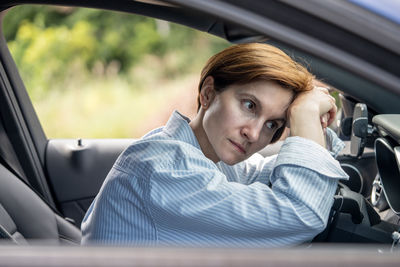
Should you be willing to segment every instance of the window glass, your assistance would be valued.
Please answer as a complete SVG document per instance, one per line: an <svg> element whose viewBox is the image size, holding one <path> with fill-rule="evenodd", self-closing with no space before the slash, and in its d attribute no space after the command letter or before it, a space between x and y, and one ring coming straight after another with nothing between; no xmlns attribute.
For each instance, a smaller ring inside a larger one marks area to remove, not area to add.
<svg viewBox="0 0 400 267"><path fill-rule="evenodd" d="M348 0L348 1L360 6L372 12L388 19L399 24L400 24L400 12L399 14L400 6L400 1L386 0L374 1L376 0Z"/></svg>
<svg viewBox="0 0 400 267"><path fill-rule="evenodd" d="M18 6L10 10L5 17L4 30L9 47L45 132L48 138L138 138L148 131L164 124L175 108L192 118L196 111L197 85L201 69L209 57L229 45L225 40L181 26L167 22L130 14L90 9L66 7Z"/></svg>

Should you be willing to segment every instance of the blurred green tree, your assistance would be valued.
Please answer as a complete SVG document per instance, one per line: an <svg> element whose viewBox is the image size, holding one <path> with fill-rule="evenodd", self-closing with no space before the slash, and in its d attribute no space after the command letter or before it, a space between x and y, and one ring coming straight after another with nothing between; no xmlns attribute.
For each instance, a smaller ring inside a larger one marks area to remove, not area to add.
<svg viewBox="0 0 400 267"><path fill-rule="evenodd" d="M211 55L229 45L226 41L180 25L136 15L99 10L69 7L46 7L34 5L23 5L11 8L4 19L3 29L10 50L47 136L51 138L112 138L139 137L149 130L164 124L163 118L168 120L169 107L190 112L192 100L195 112L196 80L202 66Z"/></svg>
<svg viewBox="0 0 400 267"><path fill-rule="evenodd" d="M200 33L178 25L159 21L146 17L130 14L80 8L65 7L18 6L11 9L5 18L4 31L9 47L20 70L25 83L32 96L42 98L50 88L54 90L54 84L62 84L71 79L81 79L94 71L102 72L111 64L115 71L123 75L130 75L130 69L141 61L144 56L153 55L161 58L166 57L174 58L172 64L166 64L164 75L171 77L193 70L196 62L203 62L208 55L201 56L201 52L195 59L192 52L194 46L204 50L215 52L227 46L226 42L213 39L205 42Z"/></svg>

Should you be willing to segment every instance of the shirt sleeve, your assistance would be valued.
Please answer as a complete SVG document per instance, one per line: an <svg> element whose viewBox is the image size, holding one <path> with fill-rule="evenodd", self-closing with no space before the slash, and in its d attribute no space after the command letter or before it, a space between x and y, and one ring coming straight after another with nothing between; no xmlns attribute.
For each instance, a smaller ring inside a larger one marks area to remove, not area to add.
<svg viewBox="0 0 400 267"><path fill-rule="evenodd" d="M257 181L248 185L235 182L229 182L226 176L217 169L210 169L210 165L192 164L191 159L185 158L170 166L164 166L152 174L149 180L150 193L149 197L150 209L161 239L165 241L178 239L183 242L187 242L195 240L200 243L206 241L212 244L248 244L257 246L280 246L300 244L311 239L325 228L338 179L346 177L346 175L327 150L315 143L301 138L293 137L284 144L279 155L275 161L270 177L271 187Z"/></svg>
<svg viewBox="0 0 400 267"><path fill-rule="evenodd" d="M285 153L284 157L288 156L296 165L296 158L302 158L304 153L306 158L308 158L310 163L314 162L316 164L308 165L311 169L319 170L319 162L315 162L313 154L310 159L308 156L314 151L323 157L324 161L333 161L334 167L340 169L340 167L334 160L345 145L338 137L334 131L327 127L326 138L326 144L329 154L321 151L322 147L310 140L299 137L288 137L282 144L281 148L285 147L284 153ZM240 182L244 184L250 184L254 182L260 182L269 185L271 184L270 178L274 167L276 166L275 162L279 154L265 157L257 153L244 162L237 164L237 166L231 166L221 163L220 169L227 175L229 179ZM302 166L303 162L299 161L297 165ZM297 144L301 147L300 149L296 148ZM346 175L340 179L347 179Z"/></svg>
<svg viewBox="0 0 400 267"><path fill-rule="evenodd" d="M344 142L340 139L334 131L328 127L325 129L327 130L326 135L326 142L327 148L330 153L332 156L332 157L336 158L340 152L345 146Z"/></svg>

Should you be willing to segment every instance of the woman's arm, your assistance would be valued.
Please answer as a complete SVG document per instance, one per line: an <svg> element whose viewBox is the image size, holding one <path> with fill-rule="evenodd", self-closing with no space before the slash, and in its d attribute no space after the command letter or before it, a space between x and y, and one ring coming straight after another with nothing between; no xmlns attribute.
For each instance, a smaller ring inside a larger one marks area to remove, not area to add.
<svg viewBox="0 0 400 267"><path fill-rule="evenodd" d="M335 104L335 100L329 93L327 89L320 87L315 87L312 90L300 93L292 103L288 111L288 118L291 136L299 136L313 141L326 148L324 130L326 127L332 123L335 117L337 109Z"/></svg>

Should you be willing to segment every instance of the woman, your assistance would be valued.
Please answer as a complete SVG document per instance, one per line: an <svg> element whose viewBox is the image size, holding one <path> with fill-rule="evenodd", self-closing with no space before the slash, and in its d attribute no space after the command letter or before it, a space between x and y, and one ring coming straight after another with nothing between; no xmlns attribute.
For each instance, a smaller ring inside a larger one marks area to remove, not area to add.
<svg viewBox="0 0 400 267"><path fill-rule="evenodd" d="M232 46L212 57L203 69L199 85L198 112L192 121L177 112L173 113L166 126L152 131L130 146L118 159L106 179L98 195L88 211L82 224L83 243L152 245L255 246L272 247L294 245L309 241L325 228L338 179L348 178L334 157L344 145L329 129L324 135L324 129L332 122L336 112L335 101L324 88L313 88L313 76L303 67L277 48L264 44L253 43ZM277 156L264 158L255 153L280 138L285 126L290 126L290 133ZM333 149L330 154L327 149L327 145Z"/></svg>

